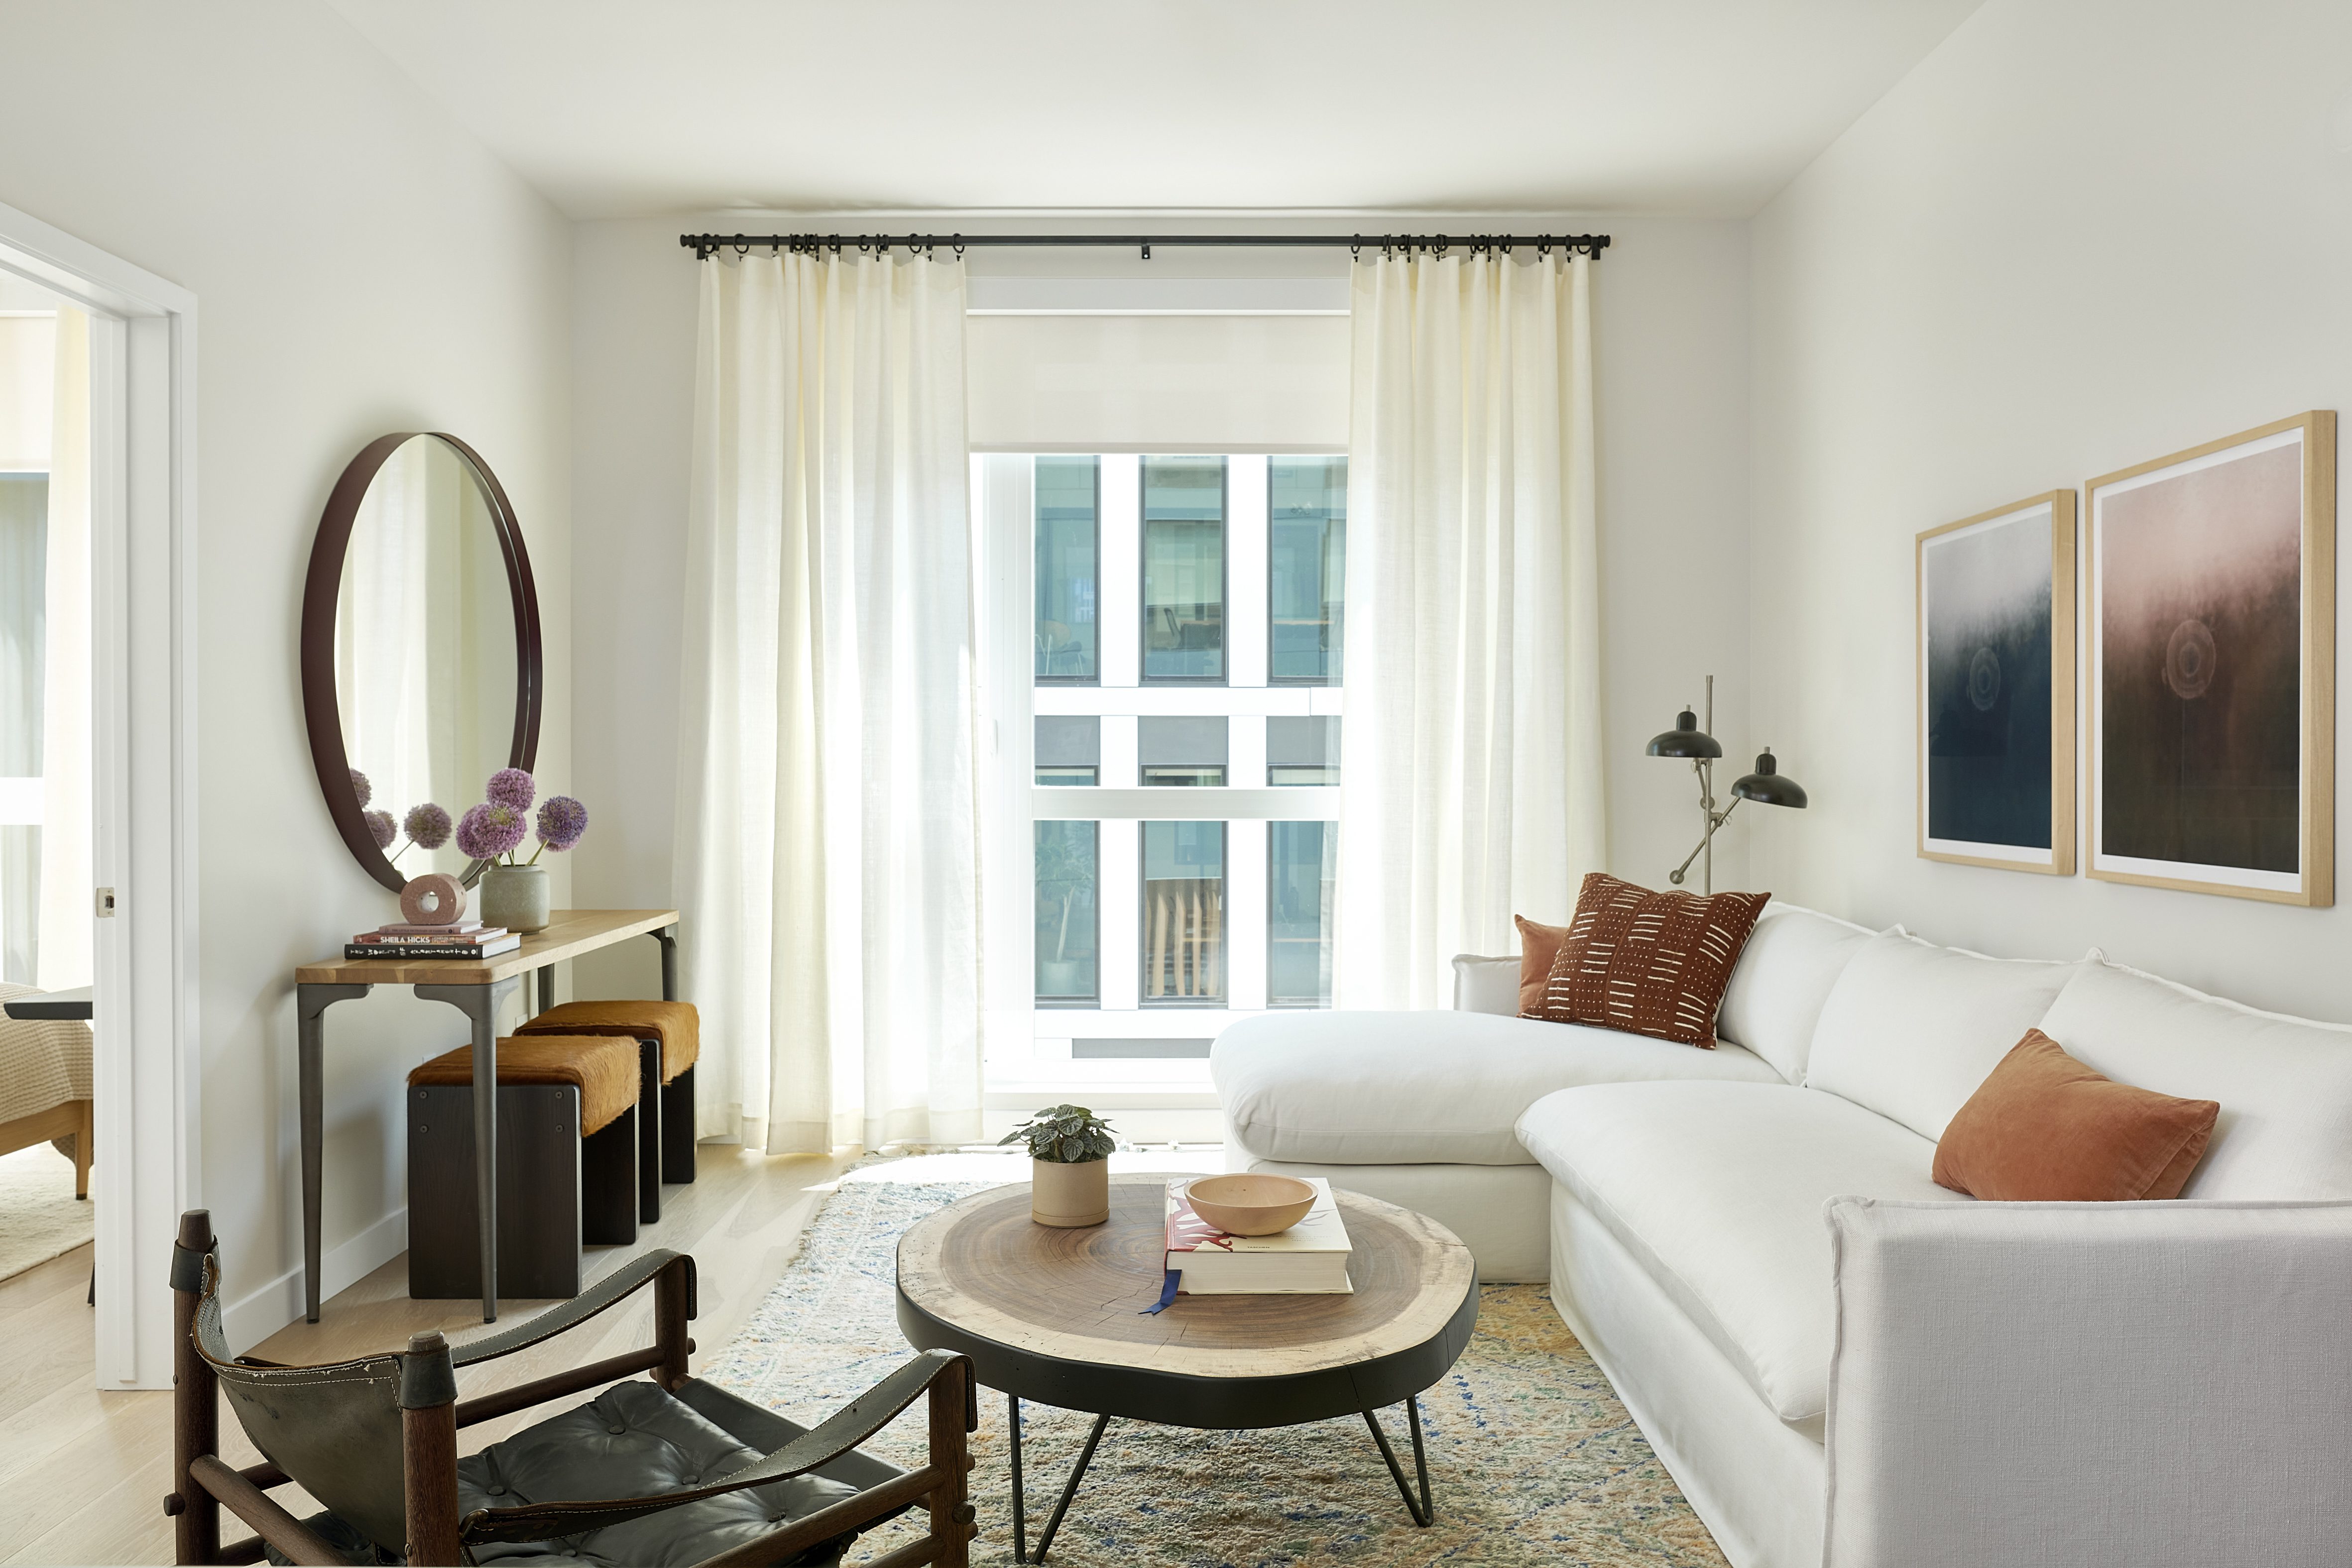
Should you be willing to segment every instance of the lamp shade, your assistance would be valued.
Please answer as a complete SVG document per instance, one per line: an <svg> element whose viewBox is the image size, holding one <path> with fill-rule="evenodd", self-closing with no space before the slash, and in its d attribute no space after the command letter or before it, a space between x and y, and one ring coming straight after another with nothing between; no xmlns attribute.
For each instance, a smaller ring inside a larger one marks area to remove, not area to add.
<svg viewBox="0 0 2352 1568"><path fill-rule="evenodd" d="M1805 790L1794 781L1778 773L1776 760L1768 747L1756 759L1756 771L1735 780L1730 792L1737 798L1772 805L1803 810L1809 803Z"/></svg>
<svg viewBox="0 0 2352 1568"><path fill-rule="evenodd" d="M1686 707L1678 715L1675 728L1654 737L1646 747L1646 755L1674 758L1697 759L1720 758L1723 754L1720 745L1710 736L1699 729L1695 713Z"/></svg>

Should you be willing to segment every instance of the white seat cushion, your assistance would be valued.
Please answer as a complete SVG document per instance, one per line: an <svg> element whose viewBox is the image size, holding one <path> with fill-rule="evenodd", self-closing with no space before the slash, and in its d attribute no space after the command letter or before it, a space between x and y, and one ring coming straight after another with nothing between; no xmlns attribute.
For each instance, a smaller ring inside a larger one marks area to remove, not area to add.
<svg viewBox="0 0 2352 1568"><path fill-rule="evenodd" d="M1772 1067L1745 1050L1726 1044L1714 1051L1586 1027L1461 1011L1300 1011L1247 1019L1226 1029L1213 1046L1212 1071L1221 1106L1241 1147L1258 1158L1311 1164L1533 1164L1513 1130L1522 1112L1545 1094L1576 1084L1662 1079L1708 1079L1777 1083Z"/></svg>
<svg viewBox="0 0 2352 1568"><path fill-rule="evenodd" d="M1774 901L1766 905L1748 938L1726 988L1717 1019L1717 1039L1736 1042L1765 1059L1790 1083L1802 1083L1811 1043L1828 995L1849 962L1874 934L1867 929L1807 908Z"/></svg>
<svg viewBox="0 0 2352 1568"><path fill-rule="evenodd" d="M2039 1026L2077 967L2072 963L1997 959L1892 932L1871 937L1860 946L1828 993L1807 1059L1804 1082L1897 1121L1926 1138L1939 1140L1952 1117L2029 1029Z"/></svg>
<svg viewBox="0 0 2352 1568"><path fill-rule="evenodd" d="M1845 1196L1968 1202L1931 1181L1933 1143L1839 1096L1783 1084L1679 1083L1603 1084L1566 1090L1539 1100L1520 1118L1519 1135L1549 1173L1602 1221L1660 1285L1724 1353L1783 1422L1815 1431L1825 1412L1833 1324L1831 1242L1822 1210L1829 1197Z"/></svg>
<svg viewBox="0 0 2352 1568"><path fill-rule="evenodd" d="M2352 1199L2352 1028L2263 1012L2096 959L2081 966L2039 1026L2066 1051L2108 1077L2165 1094L2219 1102L2221 1110L2207 1152L2180 1196L2185 1199Z"/></svg>

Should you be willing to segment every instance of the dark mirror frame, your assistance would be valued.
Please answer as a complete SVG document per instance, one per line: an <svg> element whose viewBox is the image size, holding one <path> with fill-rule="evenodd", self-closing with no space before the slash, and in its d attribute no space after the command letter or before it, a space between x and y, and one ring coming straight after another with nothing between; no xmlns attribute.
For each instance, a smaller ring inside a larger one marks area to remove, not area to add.
<svg viewBox="0 0 2352 1568"><path fill-rule="evenodd" d="M507 572L515 618L517 687L513 733L508 766L532 768L541 726L544 680L539 608L530 562L510 502L492 470L467 444L442 432L400 432L383 435L364 447L343 470L326 502L311 552L304 587L299 648L301 685L310 747L322 792L341 838L362 867L384 886L397 893L406 880L370 833L351 778L351 766L342 737L334 665L335 629L343 565L357 512L373 478L395 449L423 434L445 441L465 460L488 498ZM469 888L487 867L475 861L460 879Z"/></svg>

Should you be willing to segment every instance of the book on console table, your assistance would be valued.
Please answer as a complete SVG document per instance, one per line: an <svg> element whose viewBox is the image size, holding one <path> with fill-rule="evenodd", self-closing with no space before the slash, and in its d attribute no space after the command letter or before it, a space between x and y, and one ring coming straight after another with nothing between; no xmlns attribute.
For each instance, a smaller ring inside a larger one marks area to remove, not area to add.
<svg viewBox="0 0 2352 1568"><path fill-rule="evenodd" d="M507 928L500 926L488 926L477 920L439 926L392 923L355 936L356 941L427 940L473 942L505 935Z"/></svg>
<svg viewBox="0 0 2352 1568"><path fill-rule="evenodd" d="M346 945L345 960L384 959L398 961L443 960L478 960L515 950L520 946L520 934L509 933L478 943L460 941L435 942L369 942L358 939Z"/></svg>
<svg viewBox="0 0 2352 1568"><path fill-rule="evenodd" d="M1218 1229L1194 1213L1183 1194L1191 1177L1169 1182L1166 1194L1165 1268L1180 1277L1177 1290L1189 1294L1353 1293L1347 1269L1352 1247L1327 1178L1307 1177L1317 1191L1316 1203L1306 1218L1286 1231L1265 1237L1234 1237Z"/></svg>

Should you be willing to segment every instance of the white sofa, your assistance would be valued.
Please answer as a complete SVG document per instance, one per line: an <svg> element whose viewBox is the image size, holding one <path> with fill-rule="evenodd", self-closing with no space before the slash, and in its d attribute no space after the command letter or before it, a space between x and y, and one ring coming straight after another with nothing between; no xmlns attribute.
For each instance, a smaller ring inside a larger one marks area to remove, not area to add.
<svg viewBox="0 0 2352 1568"><path fill-rule="evenodd" d="M1211 1058L1235 1167L1310 1174L1433 1215L1465 1238L1489 1281L1540 1281L1738 1568L1934 1564L2352 1564L2352 1029L2256 1012L2109 963L2000 961L1774 903L1760 921L1726 993L1716 1051L1516 1016L1517 959L1462 959L1454 1012L1272 1014L1225 1030ZM1977 1204L1929 1179L1935 1140L1993 1064L2032 1026L2121 1082L2222 1105L2210 1149L2179 1202Z"/></svg>

